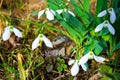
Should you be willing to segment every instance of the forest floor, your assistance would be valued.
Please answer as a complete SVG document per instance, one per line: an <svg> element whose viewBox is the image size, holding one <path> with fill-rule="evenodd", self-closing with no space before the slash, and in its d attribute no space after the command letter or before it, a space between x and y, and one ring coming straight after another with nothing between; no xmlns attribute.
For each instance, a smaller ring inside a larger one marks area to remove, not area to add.
<svg viewBox="0 0 120 80"><path fill-rule="evenodd" d="M17 28L21 30L23 34L24 38L19 38L12 34L11 35L10 39L6 41L2 41L4 40L0 39L0 80L9 80L19 79L17 73L18 70L19 72L18 65L19 65L17 61L18 61L19 55L21 56L22 62L28 78L26 79L31 80L31 79L36 80L98 80L102 77L104 76L99 73L99 66L107 63L98 63L93 60L89 62L90 64L89 70L85 72L84 72L81 67L80 70L77 76L73 77L70 72L71 66L68 66L68 63L69 59L74 58L74 53L71 54L71 48L76 44L67 37L62 34L50 30L46 30L45 34L54 44L53 43L54 48L51 49L46 47L43 43L43 45L42 47L38 47L36 50L32 51L31 49L31 45L33 41L38 35L36 32L37 25L35 25L37 21L37 23L42 23L47 20L43 17L39 20L38 20L36 15L32 14L31 15L31 11L35 11L37 12L44 9L46 6L46 4L44 0L24 0L24 3L20 3L21 0L19 0L16 3L11 0L1 0L0 5L0 35L1 37L4 30L4 29L8 24L8 20L11 20L11 23L16 26L17 26ZM65 30L59 23L55 22L53 23L55 24L50 24L48 25L56 27L61 30ZM59 72L57 68L62 64L66 64L67 68L64 69L60 71ZM57 59L63 60L62 61L62 62L58 60ZM115 58L116 54L112 57ZM118 69L118 73L119 71L120 69ZM104 54L105 53L101 54L104 55ZM120 59L119 62L120 64Z"/></svg>

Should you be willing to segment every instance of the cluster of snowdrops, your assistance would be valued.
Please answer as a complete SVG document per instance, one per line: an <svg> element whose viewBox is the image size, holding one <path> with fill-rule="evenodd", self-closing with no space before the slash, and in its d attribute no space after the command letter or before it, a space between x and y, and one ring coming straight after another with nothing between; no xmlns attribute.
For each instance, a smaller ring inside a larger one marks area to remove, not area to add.
<svg viewBox="0 0 120 80"><path fill-rule="evenodd" d="M79 70L79 66L81 66L84 71L87 71L88 69L85 64L86 64L86 62L90 59L95 59L96 62L101 62L105 61L105 58L98 56L95 55L93 51L89 51L89 52L81 57L80 60L72 59L70 59L69 63L68 61L68 65L72 65L73 64L72 68L70 69L71 73L72 76L76 76L78 74ZM113 8L109 8L109 9L101 11L98 15L97 17L103 17L108 14L110 15L110 20L106 20L102 23L97 26L94 31L97 32L101 31L104 27L108 28L108 31L113 35L115 34L115 30L113 26L112 25L115 21L116 20L116 16ZM76 17L74 13L71 11L66 9L62 9L58 10L55 11L49 8L47 8L38 12L38 19L44 14L45 14L48 20L52 20L56 19L54 18L56 15L56 13L61 14L63 12L67 12L71 15L75 17ZM2 37L3 41L7 41L10 37L12 31L17 37L23 37L22 32L16 28L11 25L8 25L4 30L3 35L2 33ZM52 48L53 48L53 44L52 43L44 34L41 33L37 35L39 36L33 41L32 46L32 50L36 49L39 45L40 47L40 41L43 41L47 47Z"/></svg>

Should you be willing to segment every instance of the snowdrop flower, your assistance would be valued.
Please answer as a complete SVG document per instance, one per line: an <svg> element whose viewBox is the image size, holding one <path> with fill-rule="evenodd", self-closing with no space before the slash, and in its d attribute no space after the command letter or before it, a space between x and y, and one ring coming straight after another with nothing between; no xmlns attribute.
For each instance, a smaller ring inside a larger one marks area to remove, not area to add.
<svg viewBox="0 0 120 80"><path fill-rule="evenodd" d="M106 20L104 22L100 24L95 28L95 32L97 32L101 31L103 27L107 27L110 33L114 35L115 33L115 31L113 27L109 22L110 21Z"/></svg>
<svg viewBox="0 0 120 80"><path fill-rule="evenodd" d="M71 71L71 75L74 76L76 76L78 74L79 70L79 66L81 65L81 66L85 72L86 70L87 72L87 68L84 64L80 64L79 65L78 60L75 60L71 59L68 63L68 65L72 65L73 63L73 65L70 71Z"/></svg>
<svg viewBox="0 0 120 80"><path fill-rule="evenodd" d="M98 17L102 17L106 15L107 14L107 10L110 15L110 19L111 23L114 23L116 19L116 17L115 12L113 8L109 8L109 9L101 11L98 15Z"/></svg>
<svg viewBox="0 0 120 80"><path fill-rule="evenodd" d="M67 12L73 16L75 16L75 14L69 10L65 9L61 9L56 11L59 15L60 14L63 12L69 11Z"/></svg>
<svg viewBox="0 0 120 80"><path fill-rule="evenodd" d="M10 37L11 33L9 32L14 32L14 34L18 37L22 37L22 35L21 31L18 30L18 29L11 26L7 26L4 31L2 37L4 41L8 40Z"/></svg>
<svg viewBox="0 0 120 80"><path fill-rule="evenodd" d="M95 61L99 62L103 62L105 59L105 58L94 55L95 54L91 51L89 52L80 59L79 64L85 64L88 60L89 59L93 59L94 57Z"/></svg>
<svg viewBox="0 0 120 80"><path fill-rule="evenodd" d="M55 12L51 9L47 8L38 12L38 19L45 13L48 20L54 20L54 18Z"/></svg>
<svg viewBox="0 0 120 80"><path fill-rule="evenodd" d="M47 47L53 48L52 42L44 35L43 34L39 34L37 38L33 41L32 46L32 50L33 50L39 46L39 42L42 41L44 42Z"/></svg>

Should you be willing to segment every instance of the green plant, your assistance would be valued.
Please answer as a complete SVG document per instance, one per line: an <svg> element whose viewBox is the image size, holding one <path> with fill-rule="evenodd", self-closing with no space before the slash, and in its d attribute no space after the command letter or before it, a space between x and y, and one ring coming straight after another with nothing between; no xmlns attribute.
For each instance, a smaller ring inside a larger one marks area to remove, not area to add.
<svg viewBox="0 0 120 80"><path fill-rule="evenodd" d="M67 70L67 65L65 64L65 60L59 57L57 57L56 61L60 63L59 64L57 67L58 72L61 72L65 70L66 68Z"/></svg>
<svg viewBox="0 0 120 80"><path fill-rule="evenodd" d="M100 57L95 58L95 55L100 55L103 50L106 51L107 56L111 61L111 56L112 56L115 50L119 48L119 40L118 31L120 30L118 24L119 24L118 21L120 18L115 16L120 14L117 12L120 10L118 6L119 0L116 1L118 2L112 1L109 7L108 6L108 0L104 1L101 0L97 1L96 8L96 16L93 16L90 11L90 0L82 0L84 1L79 0L75 1L76 0L71 0L67 2L65 2L62 0L47 0L48 7L52 10L54 10L56 14L55 15L55 19L57 19L60 24L67 30L68 34L67 36L72 40L74 41L76 45L75 46L76 50L75 48L76 53L75 57L76 62L75 62L76 67L82 64L85 64L87 60L88 59L92 57L93 57L97 60L101 60L99 62L106 60ZM73 12L70 12L70 8L68 6L69 4L73 6ZM91 51L94 52L93 56L91 55L88 56L87 54L91 52ZM79 69L77 67L76 72L77 74ZM101 6L101 4L104 4L104 6ZM77 61L78 65L76 65L76 63ZM85 58L87 57L88 57L86 60ZM85 68L85 67L86 66L82 67ZM83 59L82 56L84 57ZM61 9L61 13L60 11ZM84 56L82 55L86 55ZM84 60L81 60L82 59ZM85 62L82 62L83 61Z"/></svg>
<svg viewBox="0 0 120 80"><path fill-rule="evenodd" d="M120 78L119 77L120 73L119 73L115 71L112 70L114 69L106 65L101 65L99 69L100 74L104 75L104 77L100 79L103 80L119 80Z"/></svg>

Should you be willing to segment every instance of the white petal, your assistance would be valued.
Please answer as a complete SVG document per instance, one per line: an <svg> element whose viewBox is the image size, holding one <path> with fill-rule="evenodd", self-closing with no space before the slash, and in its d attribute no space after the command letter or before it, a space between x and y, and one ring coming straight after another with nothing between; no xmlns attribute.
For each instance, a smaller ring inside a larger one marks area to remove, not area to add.
<svg viewBox="0 0 120 80"><path fill-rule="evenodd" d="M59 9L61 10L56 10L57 13L60 14L63 12L63 9Z"/></svg>
<svg viewBox="0 0 120 80"><path fill-rule="evenodd" d="M55 11L50 9L50 12L54 15L55 15Z"/></svg>
<svg viewBox="0 0 120 80"><path fill-rule="evenodd" d="M69 11L67 12L69 13L73 16L75 17L75 14L73 12Z"/></svg>
<svg viewBox="0 0 120 80"><path fill-rule="evenodd" d="M13 28L13 31L16 36L21 37L22 37L22 35L21 30L20 32L17 28Z"/></svg>
<svg viewBox="0 0 120 80"><path fill-rule="evenodd" d="M106 15L108 13L106 12L108 11L104 10L100 12L97 17L102 17Z"/></svg>
<svg viewBox="0 0 120 80"><path fill-rule="evenodd" d="M44 14L45 10L42 10L38 12L38 19Z"/></svg>
<svg viewBox="0 0 120 80"><path fill-rule="evenodd" d="M77 63L78 62L75 62L71 69L71 72L72 76L76 76L77 75L79 71L79 67Z"/></svg>
<svg viewBox="0 0 120 80"><path fill-rule="evenodd" d="M114 23L116 19L116 17L115 12L113 8L109 8L108 11L110 15L110 19L111 23Z"/></svg>
<svg viewBox="0 0 120 80"><path fill-rule="evenodd" d="M112 23L114 23L116 19L116 16L114 10L112 10L110 17L111 24Z"/></svg>
<svg viewBox="0 0 120 80"><path fill-rule="evenodd" d="M5 31L9 30L10 32L10 26L7 26L5 29Z"/></svg>
<svg viewBox="0 0 120 80"><path fill-rule="evenodd" d="M43 35L42 39L47 47L53 48L52 42L44 35Z"/></svg>
<svg viewBox="0 0 120 80"><path fill-rule="evenodd" d="M102 62L106 59L105 58L97 56L96 57L93 53L94 59L98 62Z"/></svg>
<svg viewBox="0 0 120 80"><path fill-rule="evenodd" d="M32 46L32 50L33 50L39 46L40 37L39 36L33 41Z"/></svg>
<svg viewBox="0 0 120 80"><path fill-rule="evenodd" d="M10 31L9 27L6 27L3 33L2 37L4 41L8 40L10 37Z"/></svg>
<svg viewBox="0 0 120 80"><path fill-rule="evenodd" d="M108 29L110 32L110 33L114 35L115 33L115 31L113 27L109 22L108 25Z"/></svg>
<svg viewBox="0 0 120 80"><path fill-rule="evenodd" d="M87 71L87 66L86 68L85 64L81 64L82 69L85 71Z"/></svg>
<svg viewBox="0 0 120 80"><path fill-rule="evenodd" d="M78 64L81 65L81 64L85 64L88 60L90 54L88 52L87 54L83 56L80 60Z"/></svg>
<svg viewBox="0 0 120 80"><path fill-rule="evenodd" d="M50 10L46 10L46 12L45 13L48 20L54 20L54 13Z"/></svg>
<svg viewBox="0 0 120 80"><path fill-rule="evenodd" d="M74 63L76 61L72 59L68 62L68 65L70 65Z"/></svg>
<svg viewBox="0 0 120 80"><path fill-rule="evenodd" d="M97 32L101 31L104 26L104 22L100 24L95 28L95 32Z"/></svg>

